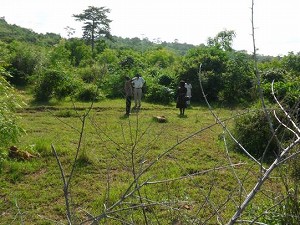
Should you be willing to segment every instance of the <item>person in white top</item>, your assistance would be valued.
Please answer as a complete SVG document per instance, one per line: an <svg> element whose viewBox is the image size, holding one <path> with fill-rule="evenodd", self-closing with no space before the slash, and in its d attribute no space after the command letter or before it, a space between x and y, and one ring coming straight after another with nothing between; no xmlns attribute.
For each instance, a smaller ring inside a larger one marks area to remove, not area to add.
<svg viewBox="0 0 300 225"><path fill-rule="evenodd" d="M133 89L134 100L135 104L134 108L140 108L141 106L142 90L143 86L145 82L145 81L141 76L140 74L137 74L136 77L135 77L132 79Z"/></svg>
<svg viewBox="0 0 300 225"><path fill-rule="evenodd" d="M186 100L186 102L189 107L190 103L190 99L191 99L192 95L191 90L192 92L192 86L190 82L189 81L188 79L185 84L185 86L187 89L186 97L190 98L189 99L187 102Z"/></svg>

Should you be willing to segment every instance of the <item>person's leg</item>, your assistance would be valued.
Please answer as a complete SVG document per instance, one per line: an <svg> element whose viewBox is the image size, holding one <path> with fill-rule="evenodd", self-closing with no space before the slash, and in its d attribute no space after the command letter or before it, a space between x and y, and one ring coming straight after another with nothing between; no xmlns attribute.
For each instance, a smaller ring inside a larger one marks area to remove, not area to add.
<svg viewBox="0 0 300 225"><path fill-rule="evenodd" d="M134 89L134 97L135 107L134 105L135 109L137 107L138 97L138 90L140 89Z"/></svg>
<svg viewBox="0 0 300 225"><path fill-rule="evenodd" d="M138 92L137 97L138 107L141 107L141 103L142 93L142 89L137 89L137 94Z"/></svg>
<svg viewBox="0 0 300 225"><path fill-rule="evenodd" d="M131 96L127 96L126 101L126 114L129 115L130 114L131 102Z"/></svg>

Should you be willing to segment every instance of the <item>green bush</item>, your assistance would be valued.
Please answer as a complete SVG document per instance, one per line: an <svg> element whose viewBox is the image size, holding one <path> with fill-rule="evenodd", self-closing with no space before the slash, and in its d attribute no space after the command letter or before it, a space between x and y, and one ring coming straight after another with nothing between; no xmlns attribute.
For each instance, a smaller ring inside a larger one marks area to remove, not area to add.
<svg viewBox="0 0 300 225"><path fill-rule="evenodd" d="M48 69L43 73L38 76L34 77L36 78L36 82L34 88L34 97L36 101L48 101L53 97L57 98L58 99L62 99L70 95L74 92L76 91L77 86L74 79L73 79L67 74L63 71L55 69Z"/></svg>
<svg viewBox="0 0 300 225"><path fill-rule="evenodd" d="M17 123L18 117L15 112L17 108L21 108L21 101L15 90L7 81L4 76L8 75L4 68L0 66L0 147L6 147L11 144L17 142L18 138L25 132Z"/></svg>
<svg viewBox="0 0 300 225"><path fill-rule="evenodd" d="M163 75L159 77L159 79L158 83L165 86L170 86L174 80L168 75Z"/></svg>
<svg viewBox="0 0 300 225"><path fill-rule="evenodd" d="M10 44L10 51L11 51L9 63L8 70L11 74L13 76L9 78L10 83L18 85L26 85L30 77L43 62L43 53L39 47L35 46L25 43L15 41Z"/></svg>
<svg viewBox="0 0 300 225"><path fill-rule="evenodd" d="M99 100L104 98L103 94L101 93L100 92L99 88L97 88L97 86L93 84L86 84L79 88L77 93L76 94L76 99L80 101L99 101Z"/></svg>
<svg viewBox="0 0 300 225"><path fill-rule="evenodd" d="M77 73L80 78L86 83L98 83L104 79L102 78L106 75L107 71L105 67L106 66L94 64L92 66L88 66L77 69Z"/></svg>
<svg viewBox="0 0 300 225"><path fill-rule="evenodd" d="M257 159L261 158L264 154L264 162L274 158L279 151L276 141L272 134L266 117L263 111L254 111L256 112L249 113L235 120L233 132L235 137L249 153ZM235 150L239 147L232 142L231 144L234 145Z"/></svg>
<svg viewBox="0 0 300 225"><path fill-rule="evenodd" d="M169 104L174 100L174 91L171 89L162 85L156 84L152 84L147 86L147 91L146 100L150 102L158 103Z"/></svg>
<svg viewBox="0 0 300 225"><path fill-rule="evenodd" d="M103 82L101 85L101 91L102 89L105 93L107 97L112 98L122 98L125 96L124 89L124 83L125 81L124 76L120 75L117 73L111 73Z"/></svg>
<svg viewBox="0 0 300 225"><path fill-rule="evenodd" d="M300 82L296 80L292 80L294 81L284 81L276 82L275 81L273 89L274 88L275 95L277 99L284 102L287 106L291 107L296 104L299 100L300 92ZM271 93L271 83L267 83L263 85L263 90L265 94L266 97L272 102L274 102L274 98Z"/></svg>

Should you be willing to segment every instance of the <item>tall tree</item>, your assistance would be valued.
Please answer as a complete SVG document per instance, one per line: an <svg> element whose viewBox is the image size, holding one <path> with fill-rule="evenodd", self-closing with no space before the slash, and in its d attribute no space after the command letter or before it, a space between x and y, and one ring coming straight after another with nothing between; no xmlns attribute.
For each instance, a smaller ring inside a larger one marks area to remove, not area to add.
<svg viewBox="0 0 300 225"><path fill-rule="evenodd" d="M73 15L73 17L77 18L74 20L80 21L84 21L84 26L82 27L83 31L83 37L92 47L92 52L94 52L95 41L101 37L105 37L111 39L110 28L110 23L113 21L109 19L108 18L107 14L110 13L110 9L103 7L99 7L89 6L88 9L84 10L82 14Z"/></svg>
<svg viewBox="0 0 300 225"><path fill-rule="evenodd" d="M209 46L215 46L220 48L226 51L232 51L232 45L233 39L234 39L236 35L234 31L232 30L225 30L220 32L213 38L209 37L207 42Z"/></svg>

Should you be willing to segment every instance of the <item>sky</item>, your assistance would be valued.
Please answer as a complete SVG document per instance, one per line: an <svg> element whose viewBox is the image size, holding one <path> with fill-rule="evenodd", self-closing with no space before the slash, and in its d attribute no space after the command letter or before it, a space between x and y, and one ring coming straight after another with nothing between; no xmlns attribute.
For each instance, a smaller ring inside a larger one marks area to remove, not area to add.
<svg viewBox="0 0 300 225"><path fill-rule="evenodd" d="M245 50L249 53L253 52L251 13L252 0L137 0L0 0L0 17L4 17L9 24L13 24L30 29L38 33L56 33L67 38L66 26L76 29L74 36L80 37L82 33L82 22L75 21L73 14L79 14L90 6L100 7L104 6L112 11L107 15L112 21L110 25L112 36L129 37L147 38L151 41L160 41L186 43L195 45L206 44L209 37L215 37L220 31L233 30L237 33L232 45L235 50ZM299 27L300 15L300 0L254 0L254 13L255 41L258 54L265 55L282 56L292 52L296 53L300 52L300 31Z"/></svg>

